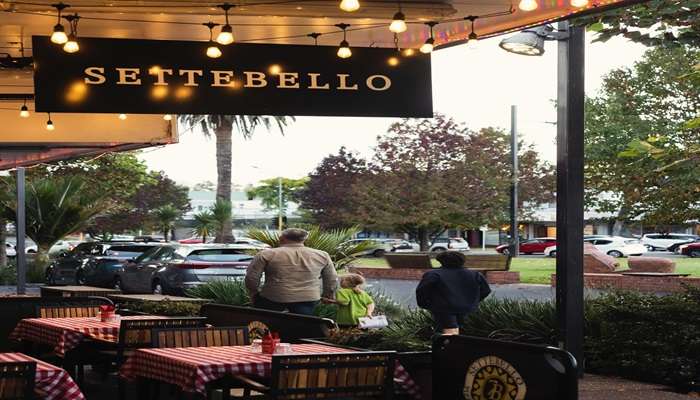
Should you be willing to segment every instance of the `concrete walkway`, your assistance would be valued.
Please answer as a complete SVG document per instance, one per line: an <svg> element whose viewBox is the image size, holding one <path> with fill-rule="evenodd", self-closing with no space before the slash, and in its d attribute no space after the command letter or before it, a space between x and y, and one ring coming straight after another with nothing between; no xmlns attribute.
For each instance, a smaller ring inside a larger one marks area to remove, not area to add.
<svg viewBox="0 0 700 400"><path fill-rule="evenodd" d="M579 382L579 400L667 400L696 399L700 398L700 394L694 395L688 395L671 392L669 388L659 385L642 383L611 377L592 375L587 375Z"/></svg>

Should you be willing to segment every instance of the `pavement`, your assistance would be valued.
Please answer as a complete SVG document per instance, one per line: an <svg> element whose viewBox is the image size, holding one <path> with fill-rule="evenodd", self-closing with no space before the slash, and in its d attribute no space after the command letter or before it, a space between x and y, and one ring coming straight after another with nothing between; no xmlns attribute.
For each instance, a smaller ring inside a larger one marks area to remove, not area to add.
<svg viewBox="0 0 700 400"><path fill-rule="evenodd" d="M659 385L643 383L612 377L593 375L586 375L579 382L579 400L683 400L696 399L700 398L700 394L683 394L672 392L669 388Z"/></svg>

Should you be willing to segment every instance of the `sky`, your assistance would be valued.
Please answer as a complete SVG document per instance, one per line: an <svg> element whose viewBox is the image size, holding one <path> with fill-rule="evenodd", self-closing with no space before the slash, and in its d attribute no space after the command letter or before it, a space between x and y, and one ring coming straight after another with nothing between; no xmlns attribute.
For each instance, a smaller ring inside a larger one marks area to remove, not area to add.
<svg viewBox="0 0 700 400"><path fill-rule="evenodd" d="M556 43L547 43L545 54L540 57L526 57L508 53L497 47L502 37L479 41L477 49L469 49L465 46L457 46L434 52L432 56L433 111L445 114L473 129L490 126L510 129L510 105L518 106L518 134L528 143L534 144L543 159L554 163L556 127L551 123L557 119L553 101L556 97ZM399 119L384 118L299 117L285 131L284 136L274 130L270 132L260 128L250 141L234 134L232 171L234 184L243 185L254 184L262 179L279 176L298 178L308 175L325 156L334 153L343 145L366 156L370 156L378 135L386 131L389 125ZM152 170L161 170L178 183L190 186L203 181L216 181L215 142L196 130L181 130L179 143L144 151L140 156ZM586 51L586 92L590 97L598 91L604 75L610 70L631 65L643 55L644 47L621 38L614 38L605 43L590 43L592 36L588 36Z"/></svg>

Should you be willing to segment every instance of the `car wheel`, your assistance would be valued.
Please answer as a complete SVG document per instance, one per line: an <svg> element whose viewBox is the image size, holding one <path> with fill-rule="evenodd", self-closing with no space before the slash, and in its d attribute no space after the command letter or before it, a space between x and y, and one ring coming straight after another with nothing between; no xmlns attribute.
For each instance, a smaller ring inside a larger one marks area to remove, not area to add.
<svg viewBox="0 0 700 400"><path fill-rule="evenodd" d="M123 292L123 288L122 281L120 277L115 277L112 284L113 289L115 289Z"/></svg>
<svg viewBox="0 0 700 400"><path fill-rule="evenodd" d="M26 251L28 252L26 253L31 254L35 254L36 252L36 251L31 249Z"/></svg>
<svg viewBox="0 0 700 400"><path fill-rule="evenodd" d="M693 250L688 253L689 257L696 258L700 258L700 250Z"/></svg>
<svg viewBox="0 0 700 400"><path fill-rule="evenodd" d="M649 252L652 252L656 249L653 246L649 245L645 245L645 246Z"/></svg>
<svg viewBox="0 0 700 400"><path fill-rule="evenodd" d="M432 252L438 253L446 251L446 249L441 247L437 247L437 248L432 249Z"/></svg>
<svg viewBox="0 0 700 400"><path fill-rule="evenodd" d="M81 271L77 271L76 274L76 284L79 285L85 285L86 283L84 273Z"/></svg>
<svg viewBox="0 0 700 400"><path fill-rule="evenodd" d="M608 255L616 258L620 258L624 256L620 251L612 250L607 253Z"/></svg>
<svg viewBox="0 0 700 400"><path fill-rule="evenodd" d="M557 251L555 250L551 251L548 255L549 257L556 258Z"/></svg>
<svg viewBox="0 0 700 400"><path fill-rule="evenodd" d="M378 249L374 251L373 250L372 256L373 254L373 257L379 258L384 256L386 252L382 249Z"/></svg>
<svg viewBox="0 0 700 400"><path fill-rule="evenodd" d="M506 256L510 255L510 252L508 248L504 248L506 249L503 249L501 253L504 255L506 255Z"/></svg>
<svg viewBox="0 0 700 400"><path fill-rule="evenodd" d="M163 287L159 280L154 280L153 284L152 285L152 294L158 294L156 295L164 294L163 291Z"/></svg>

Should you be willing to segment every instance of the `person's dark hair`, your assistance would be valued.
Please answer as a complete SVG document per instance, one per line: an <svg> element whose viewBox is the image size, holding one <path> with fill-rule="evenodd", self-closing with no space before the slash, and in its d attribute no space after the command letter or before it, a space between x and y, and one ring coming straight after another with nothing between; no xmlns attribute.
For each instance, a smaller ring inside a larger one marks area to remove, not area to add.
<svg viewBox="0 0 700 400"><path fill-rule="evenodd" d="M305 230L297 228L289 228L282 231L281 237L289 241L294 242L301 243L305 241L308 237L309 233Z"/></svg>
<svg viewBox="0 0 700 400"><path fill-rule="evenodd" d="M444 251L436 256L436 260L444 267L449 268L459 268L464 267L466 262L466 258L464 254L460 252L454 251Z"/></svg>

